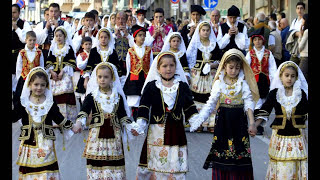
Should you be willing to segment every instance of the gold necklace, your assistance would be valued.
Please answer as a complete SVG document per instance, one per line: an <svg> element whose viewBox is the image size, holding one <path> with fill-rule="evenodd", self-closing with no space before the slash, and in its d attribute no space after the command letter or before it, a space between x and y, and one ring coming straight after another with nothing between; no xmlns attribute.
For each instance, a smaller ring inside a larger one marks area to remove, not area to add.
<svg viewBox="0 0 320 180"><path fill-rule="evenodd" d="M41 100L42 95L36 95L32 93L31 96L32 97L34 98L37 104L41 103L40 102L40 98Z"/></svg>
<svg viewBox="0 0 320 180"><path fill-rule="evenodd" d="M200 36L200 40L202 44L208 44L210 42L208 38L201 38Z"/></svg>
<svg viewBox="0 0 320 180"><path fill-rule="evenodd" d="M170 51L175 53L178 52L178 49L174 49L170 48Z"/></svg>

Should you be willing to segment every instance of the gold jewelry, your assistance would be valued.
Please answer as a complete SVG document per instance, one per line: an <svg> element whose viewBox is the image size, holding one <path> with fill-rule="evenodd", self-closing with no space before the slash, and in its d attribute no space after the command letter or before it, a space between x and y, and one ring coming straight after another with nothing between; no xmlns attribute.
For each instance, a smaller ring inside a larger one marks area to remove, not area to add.
<svg viewBox="0 0 320 180"><path fill-rule="evenodd" d="M101 93L106 94L110 91L111 88L110 87L108 88L99 88Z"/></svg>
<svg viewBox="0 0 320 180"><path fill-rule="evenodd" d="M36 95L32 93L31 96L32 97L35 99L37 104L41 103L40 102L40 98L41 100L42 95Z"/></svg>
<svg viewBox="0 0 320 180"><path fill-rule="evenodd" d="M174 49L170 48L170 51L175 53L179 51L178 49Z"/></svg>
<svg viewBox="0 0 320 180"><path fill-rule="evenodd" d="M201 38L200 36L200 41L203 45L204 44L210 43L209 38Z"/></svg>

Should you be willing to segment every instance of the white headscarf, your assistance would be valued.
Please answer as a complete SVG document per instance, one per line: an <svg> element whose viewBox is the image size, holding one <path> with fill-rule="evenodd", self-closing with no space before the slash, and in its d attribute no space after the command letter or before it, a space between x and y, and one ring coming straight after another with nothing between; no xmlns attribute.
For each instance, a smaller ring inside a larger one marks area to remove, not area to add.
<svg viewBox="0 0 320 180"><path fill-rule="evenodd" d="M68 37L68 33L67 32L63 26L60 26L56 28L54 32L54 37L52 41L51 40L51 45L49 51L49 52L51 51L53 55L57 56L55 57L62 56L66 56L68 54L70 47L71 46L73 50L75 58L76 56L76 52L72 42L71 37ZM58 30L62 30L65 36L65 46L61 49L60 50L58 49L58 45L56 41L55 34Z"/></svg>
<svg viewBox="0 0 320 180"><path fill-rule="evenodd" d="M109 20L109 15L106 14L106 15L103 16L102 20L101 20L101 27L104 27L105 24L104 24L105 22L104 22L105 18L108 18L108 20ZM108 21L109 22L109 21Z"/></svg>
<svg viewBox="0 0 320 180"><path fill-rule="evenodd" d="M308 100L308 85L306 80L302 72L297 64L291 61L287 61L285 62L284 62L279 66L273 79L270 86L270 91L276 88L278 88L277 94L276 97L277 101L285 108L287 114L287 118L290 119L292 111L293 108L297 106L297 104L301 101L302 95L302 89L306 94ZM281 81L281 79L280 75L283 71L285 67L293 67L297 70L298 74L297 80L295 82L293 86L293 89L292 96L286 96L285 93L285 88Z"/></svg>
<svg viewBox="0 0 320 180"><path fill-rule="evenodd" d="M152 63L142 89L141 94L143 93L144 89L148 82L150 82L154 80L161 81L161 77L158 71L157 67L159 59L160 57L160 60L162 56L168 54L173 55L175 58L176 64L175 79L178 79L178 81L182 81L187 83L188 85L188 82L185 76L183 68L180 62L177 58L173 53L169 51L164 51L166 52L160 52L155 58Z"/></svg>
<svg viewBox="0 0 320 180"><path fill-rule="evenodd" d="M21 95L20 97L21 105L27 109L28 110L30 102L29 98L31 94L31 90L29 86L30 80L33 75L37 72L42 72L47 75L46 76L47 80L49 83L46 88L45 91L46 100L45 100L43 104L44 106L44 111L39 112L38 116L41 116L49 112L50 109L53 104L53 95L50 88L51 86L49 79L49 76L43 67L38 66L30 70L24 83Z"/></svg>
<svg viewBox="0 0 320 180"><path fill-rule="evenodd" d="M101 49L100 46L99 36L102 31L105 31L109 33L109 37L110 37L108 44L108 48L107 55L113 54L112 53L115 48L115 40L113 36L112 31L108 28L104 28L102 27L98 32L96 38L98 40L94 41L93 47L97 47L97 52L100 54Z"/></svg>
<svg viewBox="0 0 320 180"><path fill-rule="evenodd" d="M91 75L87 85L86 95L87 95L92 92L96 91L100 88L99 87L97 79L97 75L96 72L98 67L102 65L106 65L111 68L112 73L114 78L111 86L112 88L112 90L115 94L118 93L121 95L124 103L126 113L129 118L131 116L131 112L126 100L126 97L123 91L117 70L115 66L111 63L107 62L101 62L96 66L92 72L92 75Z"/></svg>
<svg viewBox="0 0 320 180"><path fill-rule="evenodd" d="M184 41L180 33L181 32L172 32L166 36L163 47L162 48L161 52L170 51L170 40L172 36L179 36L181 41L179 47L178 46L179 51L175 53L176 52L172 52L179 58L182 57L186 51L186 49Z"/></svg>
<svg viewBox="0 0 320 180"><path fill-rule="evenodd" d="M111 17L116 15L116 12L114 12L110 14L107 25L107 28L111 28L109 29L115 28L111 26ZM114 26L115 26L115 25L114 24Z"/></svg>
<svg viewBox="0 0 320 180"><path fill-rule="evenodd" d="M199 49L203 52L204 48L200 40L200 26L202 29L203 24L209 24L209 26L211 27L210 23L207 21L201 21L197 26L195 30L191 40L187 49L186 54L190 70L192 68L193 68L196 63L197 51ZM204 53L207 54L208 54L215 49L216 43L217 41L214 33L212 28L210 28L210 29L211 33L210 32L209 39L210 43L209 48L205 48L208 50L205 52Z"/></svg>

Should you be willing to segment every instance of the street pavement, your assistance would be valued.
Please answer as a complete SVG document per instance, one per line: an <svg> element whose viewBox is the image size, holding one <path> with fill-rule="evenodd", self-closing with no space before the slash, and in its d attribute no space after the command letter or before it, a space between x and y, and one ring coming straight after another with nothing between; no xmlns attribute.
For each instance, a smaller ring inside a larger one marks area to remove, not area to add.
<svg viewBox="0 0 320 180"><path fill-rule="evenodd" d="M65 151L62 150L62 136L57 129L55 131L56 139L55 144L59 167L61 176L63 180L86 180L86 159L82 157L82 154L85 146L84 139L88 134L88 129L80 134L76 134L67 141L65 143ZM206 170L202 168L205 160L210 149L213 135L214 134L205 132L201 133L191 133L187 131L188 151L188 159L189 171L186 177L187 180L210 180L212 175L211 169ZM263 180L266 174L269 159L268 156L268 148L269 138L271 135L271 129L268 127L271 121L267 122L266 131L267 136L257 136L253 138L250 138L254 175L255 180ZM129 152L125 146L126 175L128 180L135 180L136 171L142 147L145 137L143 136L138 136L137 139L130 143L130 150ZM12 180L18 180L18 171L19 167L16 163L18 153L19 143L18 137L20 133L20 125L18 122L12 124Z"/></svg>

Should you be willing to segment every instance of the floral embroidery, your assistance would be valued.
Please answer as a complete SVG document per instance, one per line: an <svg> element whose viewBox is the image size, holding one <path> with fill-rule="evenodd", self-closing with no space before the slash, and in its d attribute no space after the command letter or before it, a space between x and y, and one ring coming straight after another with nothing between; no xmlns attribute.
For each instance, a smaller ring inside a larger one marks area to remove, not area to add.
<svg viewBox="0 0 320 180"><path fill-rule="evenodd" d="M159 146L163 145L163 140L160 138L159 137L155 143L154 141L154 145L159 145Z"/></svg>
<svg viewBox="0 0 320 180"><path fill-rule="evenodd" d="M303 148L302 143L300 141L299 144L299 150L301 150L302 152Z"/></svg>
<svg viewBox="0 0 320 180"><path fill-rule="evenodd" d="M45 155L47 154L43 152L43 149L39 149L37 155L38 158L43 157L47 156Z"/></svg>
<svg viewBox="0 0 320 180"><path fill-rule="evenodd" d="M291 143L289 143L287 149L287 151L292 151L292 148Z"/></svg>
<svg viewBox="0 0 320 180"><path fill-rule="evenodd" d="M227 98L225 100L226 105L227 104L231 104L231 99Z"/></svg>
<svg viewBox="0 0 320 180"><path fill-rule="evenodd" d="M164 146L163 148L160 152L159 154L160 158L160 162L163 164L167 163L167 160L168 152L165 148Z"/></svg>

